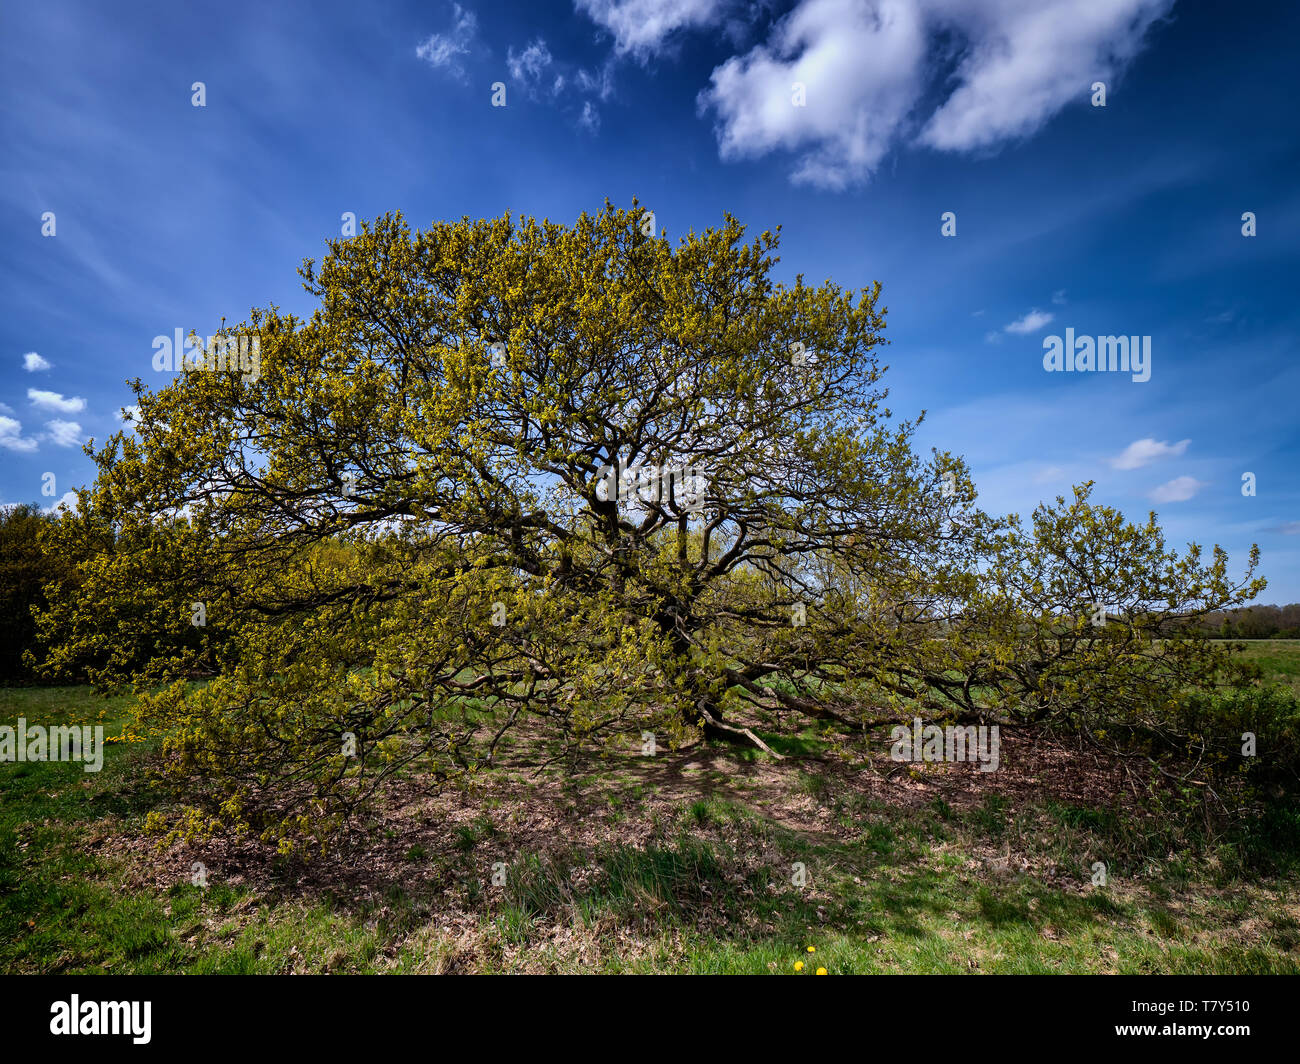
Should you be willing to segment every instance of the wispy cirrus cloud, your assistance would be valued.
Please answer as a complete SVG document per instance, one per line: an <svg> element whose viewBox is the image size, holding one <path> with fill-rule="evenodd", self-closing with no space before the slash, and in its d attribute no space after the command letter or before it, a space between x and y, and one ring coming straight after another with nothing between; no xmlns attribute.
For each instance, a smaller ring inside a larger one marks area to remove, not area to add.
<svg viewBox="0 0 1300 1064"><path fill-rule="evenodd" d="M614 92L612 63L606 63L597 72L591 72L584 69L579 69L574 77L578 88L583 92L594 95L602 101L607 100Z"/></svg>
<svg viewBox="0 0 1300 1064"><path fill-rule="evenodd" d="M554 57L544 39L539 36L519 51L512 46L507 49L506 64L509 77L533 100L545 97L554 100L565 97L560 109L575 114L578 127L592 134L599 132L600 115L593 101L594 96L604 101L613 91L612 71L608 63L596 75ZM576 98L586 96L579 108Z"/></svg>
<svg viewBox="0 0 1300 1064"><path fill-rule="evenodd" d="M508 48L506 62L508 72L513 80L530 87L538 84L546 70L553 65L553 58L544 40L539 37L520 52L516 53L513 48ZM562 75L553 86L556 92L563 88L564 80Z"/></svg>
<svg viewBox="0 0 1300 1064"><path fill-rule="evenodd" d="M446 31L432 34L416 47L416 56L434 68L443 70L462 81L467 76L461 58L468 55L477 33L477 17L474 12L462 8L459 4L453 3L451 25Z"/></svg>

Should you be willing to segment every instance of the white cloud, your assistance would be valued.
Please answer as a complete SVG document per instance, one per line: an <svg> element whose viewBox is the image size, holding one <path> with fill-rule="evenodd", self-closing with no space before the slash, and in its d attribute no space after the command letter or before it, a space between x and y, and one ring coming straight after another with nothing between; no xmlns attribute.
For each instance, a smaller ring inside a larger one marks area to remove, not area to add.
<svg viewBox="0 0 1300 1064"><path fill-rule="evenodd" d="M119 414L119 419L123 424L135 427L140 423L140 406L137 404L131 404L122 408Z"/></svg>
<svg viewBox="0 0 1300 1064"><path fill-rule="evenodd" d="M594 107L590 100L584 102L583 108L579 120L579 125L593 133L598 131L600 123L600 118L599 113Z"/></svg>
<svg viewBox="0 0 1300 1064"><path fill-rule="evenodd" d="M711 72L711 85L699 95L700 109L716 111L719 154L725 160L749 159L780 148L801 153L791 177L794 182L836 189L867 179L884 157L917 96L926 37L919 7L912 1L887 0L875 12L862 0L806 0L777 25L769 42L740 57L732 57ZM803 84L806 106L794 106L794 84Z"/></svg>
<svg viewBox="0 0 1300 1064"><path fill-rule="evenodd" d="M920 136L920 142L942 150L968 151L1031 134L1069 103L1088 99L1093 81L1110 83L1141 48L1147 28L1171 8L1174 0L993 0L975 5L966 0L920 0L933 11L936 22L965 36L969 46L954 75L960 84L929 120Z"/></svg>
<svg viewBox="0 0 1300 1064"><path fill-rule="evenodd" d="M0 415L0 447L21 453L30 453L36 451L40 442L34 438L26 438L22 436L22 427L19 421L11 417Z"/></svg>
<svg viewBox="0 0 1300 1064"><path fill-rule="evenodd" d="M27 394L29 400L34 406L63 413L78 413L85 409L86 402L83 398L77 397L66 398L60 393L29 388Z"/></svg>
<svg viewBox="0 0 1300 1064"><path fill-rule="evenodd" d="M65 509L74 514L78 512L78 497L76 493L70 491L64 493L61 498L53 503L47 508L46 513L55 513L62 509Z"/></svg>
<svg viewBox="0 0 1300 1064"><path fill-rule="evenodd" d="M1206 484L1188 476L1181 476L1157 487L1150 494L1150 498L1157 503L1188 501Z"/></svg>
<svg viewBox="0 0 1300 1064"><path fill-rule="evenodd" d="M33 372L47 370L51 368L51 364L36 352L26 352L23 357L23 367L26 372Z"/></svg>
<svg viewBox="0 0 1300 1064"><path fill-rule="evenodd" d="M1190 439L1185 439L1173 444L1151 438L1144 438L1133 442L1118 456L1111 460L1112 467L1119 470L1131 470L1140 468L1159 458L1182 456L1190 443Z"/></svg>
<svg viewBox="0 0 1300 1064"><path fill-rule="evenodd" d="M1066 297L1066 291L1063 289L1055 291L1051 298L1051 302L1056 305L1063 305L1067 302Z"/></svg>
<svg viewBox="0 0 1300 1064"><path fill-rule="evenodd" d="M1093 80L1112 81L1140 49L1147 28L1170 8L1174 0L990 0L979 5L963 0L804 0L774 28L768 41L717 66L700 98L701 109L716 112L719 153L724 160L752 158L780 149L798 154L792 180L835 190L866 181L892 147L908 138L917 121L925 122L916 142L939 150L971 151L1030 134L1071 102L1087 103ZM957 85L928 120L916 113L939 67L931 60L941 35L962 44L961 58L950 77ZM792 104L792 84L805 85L807 106Z"/></svg>
<svg viewBox="0 0 1300 1064"><path fill-rule="evenodd" d="M617 54L622 55L630 53L642 60L660 49L673 31L707 26L717 22L730 4L725 0L575 0L575 9L582 12L613 35Z"/></svg>
<svg viewBox="0 0 1300 1064"><path fill-rule="evenodd" d="M477 17L472 11L467 11L458 4L452 3L452 25L446 33L432 33L424 42L417 46L416 55L433 67L444 69L458 78L465 78L465 71L458 57L468 54L477 30Z"/></svg>
<svg viewBox="0 0 1300 1064"><path fill-rule="evenodd" d="M55 419L44 423L47 430L47 438L58 446L67 447L79 446L83 441L83 432L82 427L78 422Z"/></svg>
<svg viewBox="0 0 1300 1064"><path fill-rule="evenodd" d="M1004 330L1010 333L1023 335L1038 331L1055 319L1053 313L1040 311L1035 308L1021 318L1006 325Z"/></svg>
<svg viewBox="0 0 1300 1064"><path fill-rule="evenodd" d="M507 67L513 80L525 83L537 81L546 67L552 64L552 56L544 41L540 37L517 55L511 47L507 52Z"/></svg>

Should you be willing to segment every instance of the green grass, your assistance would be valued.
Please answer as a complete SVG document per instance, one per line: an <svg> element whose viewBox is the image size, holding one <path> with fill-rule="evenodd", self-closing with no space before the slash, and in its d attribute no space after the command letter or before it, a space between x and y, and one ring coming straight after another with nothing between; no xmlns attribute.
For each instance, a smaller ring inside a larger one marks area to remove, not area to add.
<svg viewBox="0 0 1300 1064"><path fill-rule="evenodd" d="M740 874L727 851L684 836L672 845L641 850L616 849L593 858L603 874L587 890L573 891L571 863L525 858L512 867L498 928L509 949L505 956L483 958L483 971L509 971L521 966L517 953L530 947L544 970L617 972L794 973L794 963L804 961L804 975L824 966L829 973L1238 972L1300 973L1295 923L1280 903L1264 904L1253 894L1246 907L1262 924L1250 945L1231 940L1242 909L1235 896L1206 895L1189 904L1135 895L1130 884L1084 891L1054 889L1028 876L988 877L953 850L967 830L980 831L978 818L937 829L921 818L891 825L890 842L868 822L860 841L846 846L808 846L771 825L751 824L754 833L777 843L786 859L804 859L810 875L809 889L799 889L778 875ZM595 948L587 958L550 951L543 928L550 924L590 931L598 947L602 926L638 927L646 945L637 957ZM727 935L700 930L701 919L732 929ZM732 808L718 813L739 822L752 815ZM683 827L696 823L694 811L686 811Z"/></svg>
<svg viewBox="0 0 1300 1064"><path fill-rule="evenodd" d="M1259 665L1263 671L1265 678L1288 686L1300 696L1300 640L1243 640L1246 649L1241 654L1242 659Z"/></svg>
<svg viewBox="0 0 1300 1064"><path fill-rule="evenodd" d="M76 762L10 763L0 765L0 970L112 970L151 971L171 969L181 958L159 919L164 905L160 898L127 894L117 888L110 863L85 844L99 824L143 816L149 798L138 783L141 746L123 743L106 746L102 772L89 774ZM31 725L76 724L104 725L106 737L121 734L130 711L127 699L98 700L86 688L0 690L0 723L15 725L21 716Z"/></svg>
<svg viewBox="0 0 1300 1064"><path fill-rule="evenodd" d="M448 852L435 854L418 843L402 848L412 876L374 898L302 897L287 889L268 897L215 881L204 890L185 879L161 888L128 888L126 861L104 842L108 835L138 836L146 812L157 802L144 770L151 744L110 744L100 774L62 763L0 764L0 972L274 972L479 971L789 973L802 960L804 973L947 972L1300 973L1300 914L1296 879L1260 880L1205 853L1175 852L1165 837L1145 838L1113 810L1049 804L1015 806L996 796L975 808L957 812L940 798L912 812L843 795L812 761L789 777L801 800L831 810L845 837L802 832L718 795L683 804L654 839L511 856L504 886L485 882L484 842L508 840L509 826L486 813L461 827ZM0 723L103 723L109 735L121 734L130 712L127 699L99 700L84 688L0 690ZM443 888L473 917L469 929L445 927ZM1300 660L1300 644L1286 654L1260 648L1260 657L1274 673ZM1108 886L1091 887L1086 870L1096 858L1108 864ZM1033 872L998 865L1003 850L1031 859ZM786 751L817 750L815 733L789 738ZM808 881L797 886L791 870L802 863ZM1071 873L1062 879L1045 873L1056 865Z"/></svg>

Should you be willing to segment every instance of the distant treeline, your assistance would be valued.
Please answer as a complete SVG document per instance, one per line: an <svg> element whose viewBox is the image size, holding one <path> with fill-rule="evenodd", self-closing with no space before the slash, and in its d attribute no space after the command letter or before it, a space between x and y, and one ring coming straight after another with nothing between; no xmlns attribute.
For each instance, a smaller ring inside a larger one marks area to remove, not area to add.
<svg viewBox="0 0 1300 1064"><path fill-rule="evenodd" d="M1300 602L1286 605L1254 605L1234 610L1211 612L1200 621L1200 631L1215 637L1237 639L1300 639Z"/></svg>
<svg viewBox="0 0 1300 1064"><path fill-rule="evenodd" d="M199 629L188 622L191 607L179 600L171 601L160 617L183 618L179 626L162 623L144 639L134 644L124 640L80 656L57 669L57 675L33 666L46 661L49 648L41 639L34 611L45 611L50 587L65 587L75 598L84 582L82 566L87 556L59 549L50 536L60 518L37 503L0 506L0 687L39 683L85 683L89 666L101 667L109 657L129 661L141 661L165 648L178 649L194 644L218 643L222 637L216 625ZM99 550L113 551L113 534L107 532L90 543Z"/></svg>
<svg viewBox="0 0 1300 1064"><path fill-rule="evenodd" d="M0 685L31 682L31 671L23 661L23 651L34 645L36 629L32 608L45 606L44 585L48 582L69 576L71 568L46 553L38 537L40 527L57 519L37 504L20 504L0 509Z"/></svg>

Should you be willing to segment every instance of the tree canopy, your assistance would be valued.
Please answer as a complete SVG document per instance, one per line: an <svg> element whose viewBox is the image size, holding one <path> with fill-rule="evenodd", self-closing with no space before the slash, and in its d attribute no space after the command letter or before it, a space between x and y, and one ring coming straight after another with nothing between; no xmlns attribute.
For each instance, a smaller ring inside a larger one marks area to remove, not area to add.
<svg viewBox="0 0 1300 1064"><path fill-rule="evenodd" d="M53 672L93 658L95 679L147 687L143 719L165 730L167 771L191 783L195 823L257 829L287 845L347 812L400 766L418 764L436 778L461 778L492 758L505 735L528 722L572 744L624 742L648 728L670 743L692 730L764 747L750 713L803 715L835 728L860 729L916 713L962 719L1151 727L1173 691L1214 682L1230 665L1226 650L1175 623L1247 602L1262 588L1253 552L1245 577L1231 579L1223 552L1169 551L1154 518L1139 526L1090 501L1090 484L1037 510L1029 524L981 512L967 466L950 452L916 453L916 421L895 418L882 385L885 315L879 283L860 290L775 280L777 234L749 239L736 219L670 243L635 202L563 224L512 217L437 223L414 233L398 214L380 218L299 270L318 306L305 321L267 306L221 336L257 338L261 371L251 375L191 364L157 391L135 382L139 421L95 452L99 478L49 536L83 563L41 616Z"/></svg>

